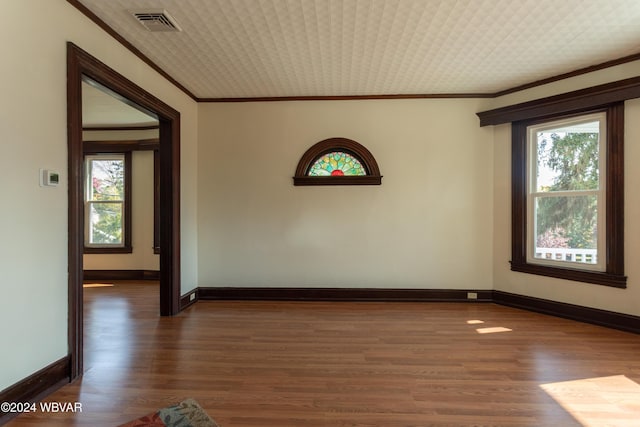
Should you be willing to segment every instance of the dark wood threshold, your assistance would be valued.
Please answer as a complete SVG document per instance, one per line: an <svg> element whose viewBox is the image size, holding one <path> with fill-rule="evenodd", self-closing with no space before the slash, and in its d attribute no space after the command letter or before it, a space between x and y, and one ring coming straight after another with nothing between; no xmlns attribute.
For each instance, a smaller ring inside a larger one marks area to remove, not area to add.
<svg viewBox="0 0 640 427"><path fill-rule="evenodd" d="M0 392L0 402L37 402L61 387L69 383L70 375L70 355L64 357ZM0 425L3 425L11 419L16 417L19 413L7 413L0 411Z"/></svg>
<svg viewBox="0 0 640 427"><path fill-rule="evenodd" d="M492 290L475 290L471 289L457 290L433 289L415 289L327 288L294 288L228 287L199 287L198 292L198 300L272 300L295 301L383 301L396 302L405 301L409 302L432 301L453 301L492 302ZM475 293L476 299L470 299L468 293Z"/></svg>
<svg viewBox="0 0 640 427"><path fill-rule="evenodd" d="M83 277L85 281L104 280L159 280L160 276L160 272L156 270L83 270Z"/></svg>
<svg viewBox="0 0 640 427"><path fill-rule="evenodd" d="M181 297L180 302L180 311L182 311L194 304L199 300L199 295L198 288L196 288Z"/></svg>
<svg viewBox="0 0 640 427"><path fill-rule="evenodd" d="M582 322L640 334L640 317L631 315L576 305L499 291L493 291L493 302L497 304L513 307L569 319Z"/></svg>

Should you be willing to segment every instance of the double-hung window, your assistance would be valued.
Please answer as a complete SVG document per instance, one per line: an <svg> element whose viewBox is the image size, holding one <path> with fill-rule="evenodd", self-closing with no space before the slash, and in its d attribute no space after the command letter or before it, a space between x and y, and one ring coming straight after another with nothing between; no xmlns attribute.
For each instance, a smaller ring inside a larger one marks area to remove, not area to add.
<svg viewBox="0 0 640 427"><path fill-rule="evenodd" d="M85 253L131 253L130 220L131 216L130 185L130 152L121 154L93 154L85 156Z"/></svg>
<svg viewBox="0 0 640 427"><path fill-rule="evenodd" d="M578 281L621 287L627 286L624 271L623 210L623 160L624 104L618 103L601 108L563 116L551 116L512 123L512 270Z"/></svg>
<svg viewBox="0 0 640 427"><path fill-rule="evenodd" d="M606 113L601 112L527 127L527 149L528 153L527 176L527 263L600 271L605 271L606 207Z"/></svg>

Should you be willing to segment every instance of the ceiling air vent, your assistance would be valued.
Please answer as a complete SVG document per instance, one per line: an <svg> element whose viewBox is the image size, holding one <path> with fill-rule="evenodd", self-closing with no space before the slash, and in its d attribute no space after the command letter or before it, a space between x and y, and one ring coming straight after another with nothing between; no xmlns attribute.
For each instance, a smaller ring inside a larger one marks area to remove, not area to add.
<svg viewBox="0 0 640 427"><path fill-rule="evenodd" d="M145 27L148 31L157 32L173 32L182 31L176 21L166 10L160 9L154 9L156 10L130 11L139 23Z"/></svg>

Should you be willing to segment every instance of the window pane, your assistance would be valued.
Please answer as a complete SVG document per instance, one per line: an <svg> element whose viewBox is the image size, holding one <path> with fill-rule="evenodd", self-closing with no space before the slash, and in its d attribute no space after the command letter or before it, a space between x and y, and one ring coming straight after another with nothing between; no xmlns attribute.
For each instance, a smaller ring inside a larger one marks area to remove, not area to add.
<svg viewBox="0 0 640 427"><path fill-rule="evenodd" d="M565 196L535 197L535 214L536 224L534 237L536 242L534 258L592 264L597 263L597 196L593 195L583 196Z"/></svg>
<svg viewBox="0 0 640 427"><path fill-rule="evenodd" d="M322 156L310 167L308 175L311 176L333 176L356 175L366 175L365 170L360 161L349 154L335 151Z"/></svg>
<svg viewBox="0 0 640 427"><path fill-rule="evenodd" d="M599 186L599 120L594 122L562 126L537 132L536 137L537 160L536 181L536 192L566 191L577 190L597 190Z"/></svg>
<svg viewBox="0 0 640 427"><path fill-rule="evenodd" d="M122 244L123 217L122 212L123 203L89 203L89 244L106 244L115 245Z"/></svg>
<svg viewBox="0 0 640 427"><path fill-rule="evenodd" d="M124 200L124 160L110 159L106 160L91 160L90 164L91 176L91 182L88 199L96 201L115 200Z"/></svg>

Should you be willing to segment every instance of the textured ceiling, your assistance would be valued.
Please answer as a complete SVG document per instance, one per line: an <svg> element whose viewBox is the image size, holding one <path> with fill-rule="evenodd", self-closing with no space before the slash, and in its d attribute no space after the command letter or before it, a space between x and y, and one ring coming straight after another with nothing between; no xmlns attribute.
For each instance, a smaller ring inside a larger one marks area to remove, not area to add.
<svg viewBox="0 0 640 427"><path fill-rule="evenodd" d="M640 52L640 0L107 0L79 0L90 10L194 95L198 98L223 98L416 94L470 94L493 93ZM149 32L134 19L129 10L167 9L184 31L176 33Z"/></svg>

